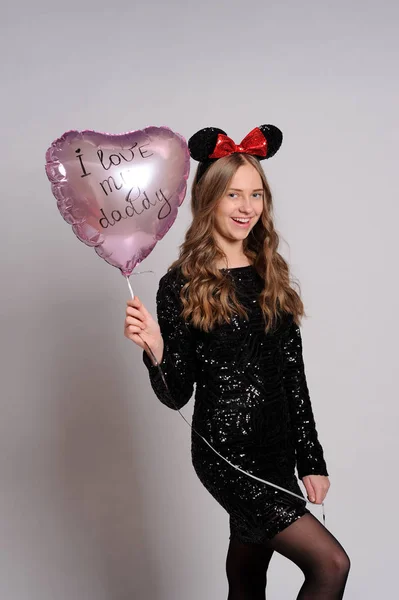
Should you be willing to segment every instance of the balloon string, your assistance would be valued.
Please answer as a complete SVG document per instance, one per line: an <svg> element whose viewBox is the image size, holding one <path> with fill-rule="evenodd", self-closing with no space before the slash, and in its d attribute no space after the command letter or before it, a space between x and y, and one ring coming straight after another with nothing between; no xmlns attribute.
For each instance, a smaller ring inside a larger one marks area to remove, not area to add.
<svg viewBox="0 0 399 600"><path fill-rule="evenodd" d="M268 481L258 477L244 470L230 462L228 459L223 456L215 449L212 446L192 425L184 416L177 407L170 392L169 388L166 382L163 371L150 347L144 339L138 334L148 349L154 362L154 366L157 366L162 379L164 383L172 403L177 411L183 419L196 434L220 457L235 469L256 480L276 488L294 496L307 503L314 504L302 496ZM133 300L134 298L134 293L128 276L126 276L127 283ZM321 502L322 507L323 523L325 527L325 511L324 502Z"/></svg>

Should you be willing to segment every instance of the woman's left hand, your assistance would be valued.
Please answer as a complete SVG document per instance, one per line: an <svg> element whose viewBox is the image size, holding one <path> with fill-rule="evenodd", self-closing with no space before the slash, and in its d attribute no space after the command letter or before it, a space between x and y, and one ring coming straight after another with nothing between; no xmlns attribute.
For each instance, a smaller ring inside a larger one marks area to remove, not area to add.
<svg viewBox="0 0 399 600"><path fill-rule="evenodd" d="M330 486L330 482L328 477L323 475L313 475L304 476L302 479L304 485L308 496L308 500L316 504L321 504L324 500L328 491Z"/></svg>

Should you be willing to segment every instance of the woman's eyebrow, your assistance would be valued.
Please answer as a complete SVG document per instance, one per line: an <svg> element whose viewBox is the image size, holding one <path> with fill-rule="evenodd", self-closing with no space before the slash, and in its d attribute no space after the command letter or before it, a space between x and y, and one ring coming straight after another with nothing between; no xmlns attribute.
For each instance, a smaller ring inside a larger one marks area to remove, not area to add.
<svg viewBox="0 0 399 600"><path fill-rule="evenodd" d="M228 188L229 190L241 192L243 191L242 189L234 188ZM263 188L258 188L253 190L254 192L257 191L255 192L263 191Z"/></svg>

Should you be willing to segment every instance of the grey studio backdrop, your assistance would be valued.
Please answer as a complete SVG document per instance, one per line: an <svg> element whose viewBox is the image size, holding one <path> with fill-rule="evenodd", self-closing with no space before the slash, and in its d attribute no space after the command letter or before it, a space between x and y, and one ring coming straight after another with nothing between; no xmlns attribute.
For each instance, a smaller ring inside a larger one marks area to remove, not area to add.
<svg viewBox="0 0 399 600"><path fill-rule="evenodd" d="M178 414L162 405L152 392L139 348L122 336L128 288L122 276L77 239L59 214L44 171L44 153L51 141L69 129L92 129L117 133L152 125L167 125L187 138L202 126L220 126L238 142L256 125L273 122L286 134L280 153L264 164L274 195L277 228L283 238L281 248L300 283L307 313L302 330L306 369L317 425L329 467L331 486L326 502L327 526L342 543L353 561L345 598L359 600L394 597L397 586L397 502L398 352L397 288L398 8L392 1L183 2L24 2L2 7L1 32L2 125L1 264L1 551L0 597L15 600L222 600L227 597L225 560L228 543L228 516L197 480L190 458L190 430ZM131 277L133 289L154 315L157 284L176 254L190 220L189 194L171 231L136 270L154 272ZM304 577L296 566L275 553L269 569L268 599L293 599ZM193 399L183 410L191 421ZM311 511L321 520L321 506L312 506Z"/></svg>

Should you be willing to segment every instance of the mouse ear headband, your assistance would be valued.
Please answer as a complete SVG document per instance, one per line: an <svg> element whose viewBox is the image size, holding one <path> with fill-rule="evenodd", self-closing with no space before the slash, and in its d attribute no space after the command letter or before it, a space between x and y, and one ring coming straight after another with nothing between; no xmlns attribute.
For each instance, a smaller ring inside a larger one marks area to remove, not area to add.
<svg viewBox="0 0 399 600"><path fill-rule="evenodd" d="M256 127L237 145L223 130L212 127L205 128L200 130L191 137L188 142L189 151L192 158L200 163L197 173L197 182L209 166L219 158L230 155L234 153L243 153L250 154L261 160L271 158L278 150L282 143L283 135L280 129L275 126L269 124Z"/></svg>

